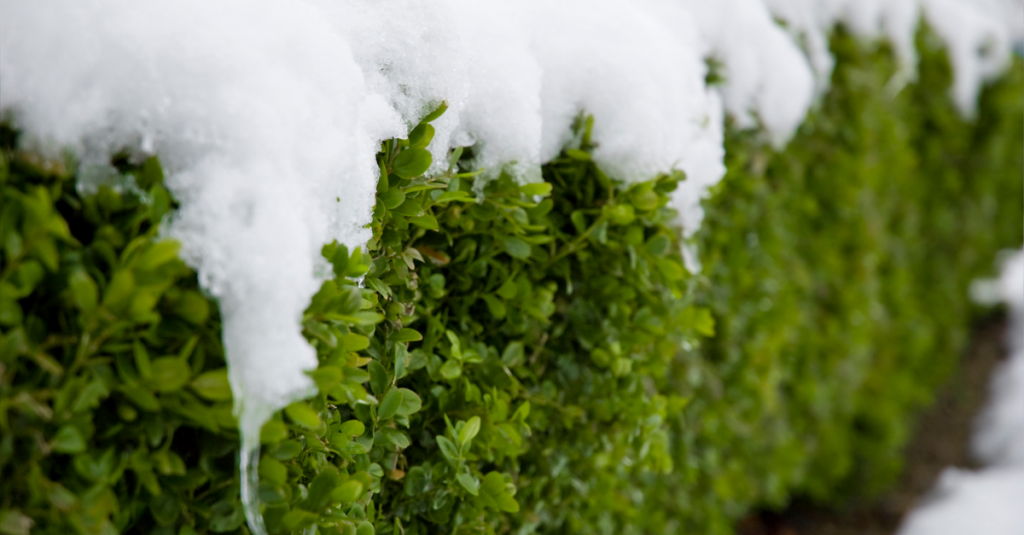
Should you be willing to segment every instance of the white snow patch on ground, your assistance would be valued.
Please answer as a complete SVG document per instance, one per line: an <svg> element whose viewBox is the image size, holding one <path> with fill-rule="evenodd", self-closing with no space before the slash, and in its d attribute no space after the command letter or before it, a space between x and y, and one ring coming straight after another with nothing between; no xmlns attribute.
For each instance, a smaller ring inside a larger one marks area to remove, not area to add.
<svg viewBox="0 0 1024 535"><path fill-rule="evenodd" d="M977 282L972 288L974 298L985 303L1005 302L1010 307L1010 324L1007 334L1011 357L993 373L991 400L980 417L972 445L976 457L987 465L977 472L947 467L928 501L908 515L899 531L900 535L958 535L966 533L983 533L987 535L1018 535L1024 532L1024 507L1020 504L1024 494L1024 249L1003 261L1001 277L997 280Z"/></svg>

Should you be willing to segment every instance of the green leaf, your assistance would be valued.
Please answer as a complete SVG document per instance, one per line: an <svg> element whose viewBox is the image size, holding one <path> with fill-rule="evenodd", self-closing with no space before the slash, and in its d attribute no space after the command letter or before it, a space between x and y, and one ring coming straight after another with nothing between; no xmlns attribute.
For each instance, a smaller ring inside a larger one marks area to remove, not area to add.
<svg viewBox="0 0 1024 535"><path fill-rule="evenodd" d="M397 429L389 427L385 427L379 431L379 433L375 440L379 440L381 444L391 444L401 449L407 448L411 443L411 441L407 435Z"/></svg>
<svg viewBox="0 0 1024 535"><path fill-rule="evenodd" d="M507 312L504 304L502 301L491 295L483 295L482 298L485 302L491 315L497 319L501 319L505 317Z"/></svg>
<svg viewBox="0 0 1024 535"><path fill-rule="evenodd" d="M179 358L175 357L161 357L152 361L152 377L147 381L157 392L171 392L179 390L186 385L191 377L191 370L187 363Z"/></svg>
<svg viewBox="0 0 1024 535"><path fill-rule="evenodd" d="M402 393L402 402L397 411L397 415L407 417L417 412L421 409L422 403L420 396L413 391L405 388L397 389L397 391Z"/></svg>
<svg viewBox="0 0 1024 535"><path fill-rule="evenodd" d="M433 121L440 117L444 114L448 107L447 102L443 100L436 108L420 121L422 123L428 123Z"/></svg>
<svg viewBox="0 0 1024 535"><path fill-rule="evenodd" d="M379 396L383 395L390 385L390 379L388 373L382 364L376 360L371 360L367 366L370 376L370 385L374 395Z"/></svg>
<svg viewBox="0 0 1024 535"><path fill-rule="evenodd" d="M317 429L320 425L320 419L317 411L313 409L310 405L305 402L300 401L291 404L285 407L284 411L291 421L299 425L308 429Z"/></svg>
<svg viewBox="0 0 1024 535"><path fill-rule="evenodd" d="M443 455L450 461L455 462L461 458L458 448L447 438L443 436L437 436L436 439L438 445Z"/></svg>
<svg viewBox="0 0 1024 535"><path fill-rule="evenodd" d="M72 272L68 280L68 284L73 296L76 306L81 310L88 313L92 312L97 308L98 292L97 287L92 278L83 270L79 269Z"/></svg>
<svg viewBox="0 0 1024 535"><path fill-rule="evenodd" d="M424 148L428 146L435 134L435 130L433 126L426 124L429 121L424 121L412 130L408 136L409 146L412 148Z"/></svg>
<svg viewBox="0 0 1024 535"><path fill-rule="evenodd" d="M473 496L477 496L479 493L479 484L476 478L470 474L464 473L459 473L456 477L461 486Z"/></svg>
<svg viewBox="0 0 1024 535"><path fill-rule="evenodd" d="M441 376L448 380L453 380L459 377L462 373L461 364L453 358L444 363L440 370Z"/></svg>
<svg viewBox="0 0 1024 535"><path fill-rule="evenodd" d="M662 256L667 253L671 245L671 242L669 238L663 234L656 234L647 240L645 247L648 253L654 256Z"/></svg>
<svg viewBox="0 0 1024 535"><path fill-rule="evenodd" d="M392 169L395 174L402 178L408 179L420 176L428 170L432 163L432 156L427 150L419 148L411 148L402 151L395 159Z"/></svg>
<svg viewBox="0 0 1024 535"><path fill-rule="evenodd" d="M507 237L504 241L504 248L509 255L518 259L528 259L531 253L531 248L529 244L522 240L516 237Z"/></svg>
<svg viewBox="0 0 1024 535"><path fill-rule="evenodd" d="M341 345L345 351L354 352L363 350L369 347L369 339L365 336L353 333L342 335L340 338Z"/></svg>
<svg viewBox="0 0 1024 535"><path fill-rule="evenodd" d="M479 432L481 425L481 419L477 416L473 416L467 421L459 432L458 435L460 447L464 449Z"/></svg>
<svg viewBox="0 0 1024 535"><path fill-rule="evenodd" d="M420 216L410 217L409 222L415 225L428 230L438 230L439 227L437 219L432 214L425 214Z"/></svg>
<svg viewBox="0 0 1024 535"><path fill-rule="evenodd" d="M111 311L117 313L123 312L130 302L135 285L134 275L128 270L120 270L115 273L107 287L103 299L102 304Z"/></svg>
<svg viewBox="0 0 1024 535"><path fill-rule="evenodd" d="M589 153L581 150L575 149L566 149L565 152L568 157L575 160L580 161L590 161L591 157Z"/></svg>
<svg viewBox="0 0 1024 535"><path fill-rule="evenodd" d="M339 503L346 504L354 502L362 495L364 487L362 483L357 479L348 479L332 491L331 496L331 500Z"/></svg>
<svg viewBox="0 0 1024 535"><path fill-rule="evenodd" d="M339 473L335 467L328 465L313 479L308 488L308 495L305 506L314 511L318 511L328 505L332 498L333 491L339 486Z"/></svg>
<svg viewBox="0 0 1024 535"><path fill-rule="evenodd" d="M181 247L180 243L174 240L164 240L159 242L151 244L137 259L134 264L137 269L144 271L153 270L176 258Z"/></svg>
<svg viewBox="0 0 1024 535"><path fill-rule="evenodd" d="M278 420L270 420L265 423L261 429L260 440L262 444L267 444L280 442L284 440L288 437L288 431L286 425L282 422Z"/></svg>
<svg viewBox="0 0 1024 535"><path fill-rule="evenodd" d="M419 341L423 339L423 337L421 333L414 329L408 328L404 328L394 333L391 338L393 342L401 343L404 342Z"/></svg>
<svg viewBox="0 0 1024 535"><path fill-rule="evenodd" d="M324 365L308 373L308 374L317 386L319 391L326 393L339 384L343 380L344 376L343 372L339 367L331 365Z"/></svg>
<svg viewBox="0 0 1024 535"><path fill-rule="evenodd" d="M64 425L58 431L51 442L51 447L56 451L60 453L73 454L85 451L86 447L85 440L80 431L77 427L70 425Z"/></svg>
<svg viewBox="0 0 1024 535"><path fill-rule="evenodd" d="M213 505L209 522L209 529L216 533L224 533L233 531L241 527L245 520L245 516L240 503L236 500L226 499L221 501Z"/></svg>
<svg viewBox="0 0 1024 535"><path fill-rule="evenodd" d="M348 420L340 426L339 432L349 437L355 437L363 435L365 428L364 424L358 420Z"/></svg>
<svg viewBox="0 0 1024 535"><path fill-rule="evenodd" d="M520 508L519 504L514 498L514 497L507 493L498 494L497 500L500 510L510 513L514 513L519 512Z"/></svg>
<svg viewBox="0 0 1024 535"><path fill-rule="evenodd" d="M529 196L533 196L537 195L545 197L550 196L552 189L552 184L545 182L540 182L538 183L532 183L524 185L519 188L522 193Z"/></svg>
<svg viewBox="0 0 1024 535"><path fill-rule="evenodd" d="M385 395L378 408L377 414L380 421L385 421L390 419L396 415L402 404L404 395L400 389L393 389Z"/></svg>
<svg viewBox="0 0 1024 535"><path fill-rule="evenodd" d="M513 341L507 345L501 357L502 363L506 366L511 368L517 366L522 363L525 355L523 342L518 341Z"/></svg>
<svg viewBox="0 0 1024 535"><path fill-rule="evenodd" d="M0 325L11 326L20 324L23 320L23 312L18 302L12 299L0 299Z"/></svg>
<svg viewBox="0 0 1024 535"><path fill-rule="evenodd" d="M288 475L288 468L278 460L272 457L263 456L259 462L258 471L260 478L268 481L277 485L282 485L287 481Z"/></svg>
<svg viewBox="0 0 1024 535"><path fill-rule="evenodd" d="M232 393L230 384L228 378L228 371L226 367L221 369L209 371L199 375L190 383L190 387L194 390L201 396L206 399L214 401L226 401L232 399Z"/></svg>
<svg viewBox="0 0 1024 535"><path fill-rule="evenodd" d="M379 195L380 200L386 208L391 209L397 208L399 206L404 202L406 197L404 192L398 188L393 188L388 190L384 193Z"/></svg>

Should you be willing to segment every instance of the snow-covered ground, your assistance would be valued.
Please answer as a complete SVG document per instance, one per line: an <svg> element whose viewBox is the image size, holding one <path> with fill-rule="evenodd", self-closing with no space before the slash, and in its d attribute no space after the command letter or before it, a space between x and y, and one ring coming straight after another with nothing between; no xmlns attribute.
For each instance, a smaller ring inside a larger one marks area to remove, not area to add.
<svg viewBox="0 0 1024 535"><path fill-rule="evenodd" d="M452 147L473 145L477 161L492 176L504 168L524 181L540 179L539 167L571 141L570 124L581 110L594 115L595 158L612 176L629 181L680 168L688 175L673 198L685 236L693 235L704 217L699 201L723 175L723 121L728 112L743 126L764 128L775 145L784 145L827 84L833 61L827 50L827 32L839 21L865 37L885 37L894 42L906 66L904 80L914 72L913 30L921 12L950 46L956 76L952 96L965 114L971 114L980 83L1007 64L1011 42L1024 34L1024 4L1019 0L567 0L390 0L152 0L0 0L0 108L10 111L38 150L74 147L84 167L104 167L111 151L125 146L160 155L181 208L165 226L165 234L182 241L184 258L199 271L203 287L220 300L228 363L245 445L256 446L261 424L278 408L313 389L303 371L316 366L315 354L302 337L298 318L319 284L321 244L336 239L352 247L366 242L378 171L373 157L381 140L399 136L442 101L449 104L430 149L440 163ZM711 57L723 64L724 85L707 87L705 61Z"/></svg>
<svg viewBox="0 0 1024 535"><path fill-rule="evenodd" d="M920 507L909 514L900 530L900 535L959 535L963 534L1018 535L1024 533L1024 249L1002 261L1002 274L997 280L977 282L972 289L976 300L990 304L1005 302L1010 310L1010 323L1007 334L1010 357L994 372L991 384L991 399L979 419L972 444L975 455L986 467L976 471L947 468L931 494Z"/></svg>

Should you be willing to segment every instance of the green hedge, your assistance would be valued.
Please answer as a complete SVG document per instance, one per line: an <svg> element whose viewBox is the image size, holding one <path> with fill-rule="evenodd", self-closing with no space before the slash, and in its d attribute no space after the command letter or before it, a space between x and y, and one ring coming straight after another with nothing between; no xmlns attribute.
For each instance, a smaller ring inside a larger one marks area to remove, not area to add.
<svg viewBox="0 0 1024 535"><path fill-rule="evenodd" d="M893 97L885 86L896 68L884 46L860 44L839 32L833 45L838 61L832 90L785 151L771 152L756 133L730 132L727 145L728 175L707 205L708 219L697 239L706 268L699 277L685 273L667 199L683 175L676 173L627 187L610 179L589 159L591 119L580 119L573 144L543 169L545 184L520 186L503 176L476 198L467 152L452 153L449 172L426 180L430 116L404 139L385 142L377 158L387 179L380 182L371 241L364 252L324 246L336 278L324 283L304 315L303 330L320 357L316 397L287 407L262 429L257 491L269 533L296 533L318 524L319 533L728 533L734 520L752 506L782 506L794 493L833 502L882 490L898 470L899 450L914 412L954 367L973 314L965 293L970 278L987 272L997 251L1022 241L1024 75L1019 60L1005 79L985 90L976 122L961 121L944 95L950 75L940 47L922 32L920 81ZM239 455L216 306L198 290L195 274L177 259L177 244L157 239L157 226L174 207L157 160L118 155L113 162L131 185L84 194L76 189L74 161L50 161L16 150L16 131L0 130L0 330L0 534L246 533L237 466Z"/></svg>

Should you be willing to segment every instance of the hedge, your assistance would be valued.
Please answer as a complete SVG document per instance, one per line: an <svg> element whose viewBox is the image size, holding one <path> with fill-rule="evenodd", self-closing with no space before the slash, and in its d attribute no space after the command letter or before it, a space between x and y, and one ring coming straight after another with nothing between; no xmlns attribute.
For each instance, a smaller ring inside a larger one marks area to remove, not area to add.
<svg viewBox="0 0 1024 535"><path fill-rule="evenodd" d="M988 270L998 250L1022 243L1024 70L1019 59L1004 79L985 89L975 121L961 120L944 94L951 76L942 49L929 32L920 32L920 79L894 96L887 84L897 69L885 44L860 43L840 31L835 34L833 87L785 151L771 151L759 133L732 131L727 136L728 175L706 206L708 218L695 240L706 268L698 276L686 273L668 199L683 174L674 173L629 186L609 178L589 159L591 118L580 116L573 143L543 169L544 183L519 185L505 175L475 194L470 149L451 154L448 173L425 178L434 113L402 139L385 141L377 158L382 170L370 241L363 251L329 243L322 251L335 273L313 298L303 318L304 333L319 355L320 366L310 374L320 394L285 408L264 427L252 490L268 533L416 534L435 533L729 533L736 518L754 506L779 507L798 494L829 504L879 492L893 479L913 415L955 366L974 312L966 298L968 281ZM89 193L78 187L73 157L57 162L17 149L17 131L5 125L0 133L0 434L0 534L247 533L238 465L240 453L215 304L199 290L195 273L177 258L178 245L159 236L159 224L175 210L158 161L126 152L113 157L122 180Z"/></svg>

